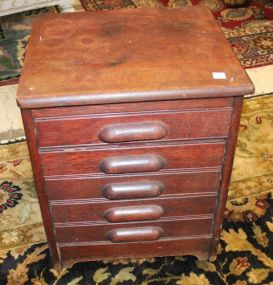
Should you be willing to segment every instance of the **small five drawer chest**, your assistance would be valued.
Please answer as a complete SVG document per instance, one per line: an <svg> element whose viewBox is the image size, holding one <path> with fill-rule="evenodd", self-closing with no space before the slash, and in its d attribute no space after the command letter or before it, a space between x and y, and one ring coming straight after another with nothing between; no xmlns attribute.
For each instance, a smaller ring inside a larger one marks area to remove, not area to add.
<svg viewBox="0 0 273 285"><path fill-rule="evenodd" d="M21 108L34 175L45 228L54 266L67 266L79 261L108 259L192 254L205 259L214 256L221 226L234 154L243 96L253 92L253 86L237 60L209 10L202 6L177 9L139 9L74 13L70 14L51 14L35 21L16 98Z"/></svg>

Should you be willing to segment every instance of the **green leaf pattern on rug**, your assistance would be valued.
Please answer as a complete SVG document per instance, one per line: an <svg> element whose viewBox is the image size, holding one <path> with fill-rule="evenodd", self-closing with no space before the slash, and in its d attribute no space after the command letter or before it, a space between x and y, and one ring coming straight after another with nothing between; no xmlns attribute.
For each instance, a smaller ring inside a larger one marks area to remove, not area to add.
<svg viewBox="0 0 273 285"><path fill-rule="evenodd" d="M273 231L273 222L271 222L267 221L266 224L268 228L272 233Z"/></svg>
<svg viewBox="0 0 273 285"><path fill-rule="evenodd" d="M253 233L254 231L254 236L257 241L261 246L266 247L268 246L269 241L267 237L265 232L263 232L260 226L254 224L252 227Z"/></svg>
<svg viewBox="0 0 273 285"><path fill-rule="evenodd" d="M254 247L254 245L250 243L247 239L247 236L243 229L240 228L237 233L236 231L232 229L229 231L223 230L222 232L221 239L226 242L227 245L225 250L228 251L249 251L254 255L267 266L271 268L273 268L273 259L272 259L259 249Z"/></svg>
<svg viewBox="0 0 273 285"><path fill-rule="evenodd" d="M247 272L248 280L249 282L253 284L258 284L264 281L267 277L270 270L269 269L265 269L261 268L263 269L252 269L248 274Z"/></svg>
<svg viewBox="0 0 273 285"><path fill-rule="evenodd" d="M122 268L111 280L110 285L116 285L120 282L129 281L135 281L136 279L136 277L132 272L134 268L135 267L124 267L126 268Z"/></svg>
<svg viewBox="0 0 273 285"><path fill-rule="evenodd" d="M102 282L107 279L111 276L111 273L108 272L108 267L104 268L101 268L96 271L93 276L93 280L97 283L95 284L98 285Z"/></svg>
<svg viewBox="0 0 273 285"><path fill-rule="evenodd" d="M74 278L73 280L67 283L67 285L78 285L79 283L83 278L82 276L80 277Z"/></svg>
<svg viewBox="0 0 273 285"><path fill-rule="evenodd" d="M21 263L17 265L15 269L11 269L7 277L7 285L14 285L14 284L18 285L22 285L26 283L28 279L28 277L29 265L37 262L45 258L45 253L41 253L47 249L47 245L45 245L41 247L37 247L34 251L27 255L26 259Z"/></svg>
<svg viewBox="0 0 273 285"><path fill-rule="evenodd" d="M216 268L214 264L210 262L203 260L196 260L195 265L196 263L197 268L201 269L205 271L211 272L215 272L216 270Z"/></svg>
<svg viewBox="0 0 273 285"><path fill-rule="evenodd" d="M179 285L186 285L184 284L191 285L211 285L211 284L205 276L204 274L198 275L192 272L189 276L187 276L184 274L182 275L180 279L176 284Z"/></svg>

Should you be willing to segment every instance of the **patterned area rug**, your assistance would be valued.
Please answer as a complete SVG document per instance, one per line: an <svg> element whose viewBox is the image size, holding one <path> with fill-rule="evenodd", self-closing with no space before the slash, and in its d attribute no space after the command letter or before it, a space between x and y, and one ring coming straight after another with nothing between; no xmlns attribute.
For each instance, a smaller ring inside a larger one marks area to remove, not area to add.
<svg viewBox="0 0 273 285"><path fill-rule="evenodd" d="M241 118L239 133L232 174L232 181L229 190L229 199L232 200L256 195L259 193L273 191L273 94L263 97L248 99L244 101L243 112Z"/></svg>
<svg viewBox="0 0 273 285"><path fill-rule="evenodd" d="M77 263L71 268L65 268L60 271L52 270L48 249L46 243L40 243L24 249L15 249L0 255L0 259L2 284L13 285L33 284L37 285L56 284L84 285L88 284L105 285L125 285L136 284L140 285L156 284L161 285L165 284L190 285L215 285L228 284L232 285L263 284L273 285L273 204L272 193L262 198L250 198L249 212L259 212L259 216L254 220L243 221L239 219L235 222L227 218L222 230L218 256L214 262L201 261L192 256L142 259L138 260L117 260L110 262L91 262ZM241 215L239 206L234 209L230 207L229 211L237 212L237 217Z"/></svg>
<svg viewBox="0 0 273 285"><path fill-rule="evenodd" d="M272 0L255 0L249 1L247 6L239 8L228 8L223 4L223 0L123 0L80 0L85 9L89 11L110 9L125 8L160 7L166 5L173 8L188 5L205 5L211 9L239 59L245 68L250 68L273 64L273 23ZM37 16L50 12L57 12L56 8L45 8L43 9L35 10L3 17L0 18L0 85L3 85L15 83L20 75L24 57L31 28L31 22Z"/></svg>
<svg viewBox="0 0 273 285"><path fill-rule="evenodd" d="M111 262L89 262L76 264L71 268L58 272L52 269L44 234L39 207L36 195L26 143L23 142L0 146L0 284L18 285L29 284L41 285L52 284L58 285L63 284L75 285L80 284L116 285L139 284L145 285L150 284L211 285L225 284L240 285L254 284L273 285L273 156L273 99L272 95L245 100L237 147L233 173L225 215L225 220L221 236L221 245L215 262L201 261L192 256L143 259L139 260L118 260Z"/></svg>
<svg viewBox="0 0 273 285"><path fill-rule="evenodd" d="M14 83L18 81L16 80L20 75L23 64L23 61L29 37L31 30L31 24L34 18L38 16L43 15L47 13L57 11L56 8L42 8L44 9L39 9L11 15L0 17L0 85L4 85Z"/></svg>
<svg viewBox="0 0 273 285"><path fill-rule="evenodd" d="M26 143L26 141L7 145L1 145L0 148L0 252L13 248L18 248L27 246L31 244L45 240L44 230L41 220L40 210L34 185L32 171Z"/></svg>

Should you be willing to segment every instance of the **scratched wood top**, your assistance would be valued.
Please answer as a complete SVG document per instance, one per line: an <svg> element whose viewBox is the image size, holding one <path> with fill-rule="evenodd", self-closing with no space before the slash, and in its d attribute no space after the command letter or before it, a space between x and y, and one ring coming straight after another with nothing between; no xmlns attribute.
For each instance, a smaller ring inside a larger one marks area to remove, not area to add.
<svg viewBox="0 0 273 285"><path fill-rule="evenodd" d="M84 12L65 14L53 14L42 17L34 23L33 29L17 94L17 99L20 106L26 108L124 102L160 100L191 98L236 96L253 93L253 86L231 49L209 10L204 7L196 6L177 9L129 9L109 11Z"/></svg>

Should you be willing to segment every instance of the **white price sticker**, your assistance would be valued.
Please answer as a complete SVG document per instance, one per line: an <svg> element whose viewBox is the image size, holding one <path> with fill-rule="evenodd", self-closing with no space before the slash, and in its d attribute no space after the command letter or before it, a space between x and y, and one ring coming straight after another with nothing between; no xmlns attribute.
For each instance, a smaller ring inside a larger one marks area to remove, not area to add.
<svg viewBox="0 0 273 285"><path fill-rule="evenodd" d="M227 79L225 72L212 72L213 79Z"/></svg>

